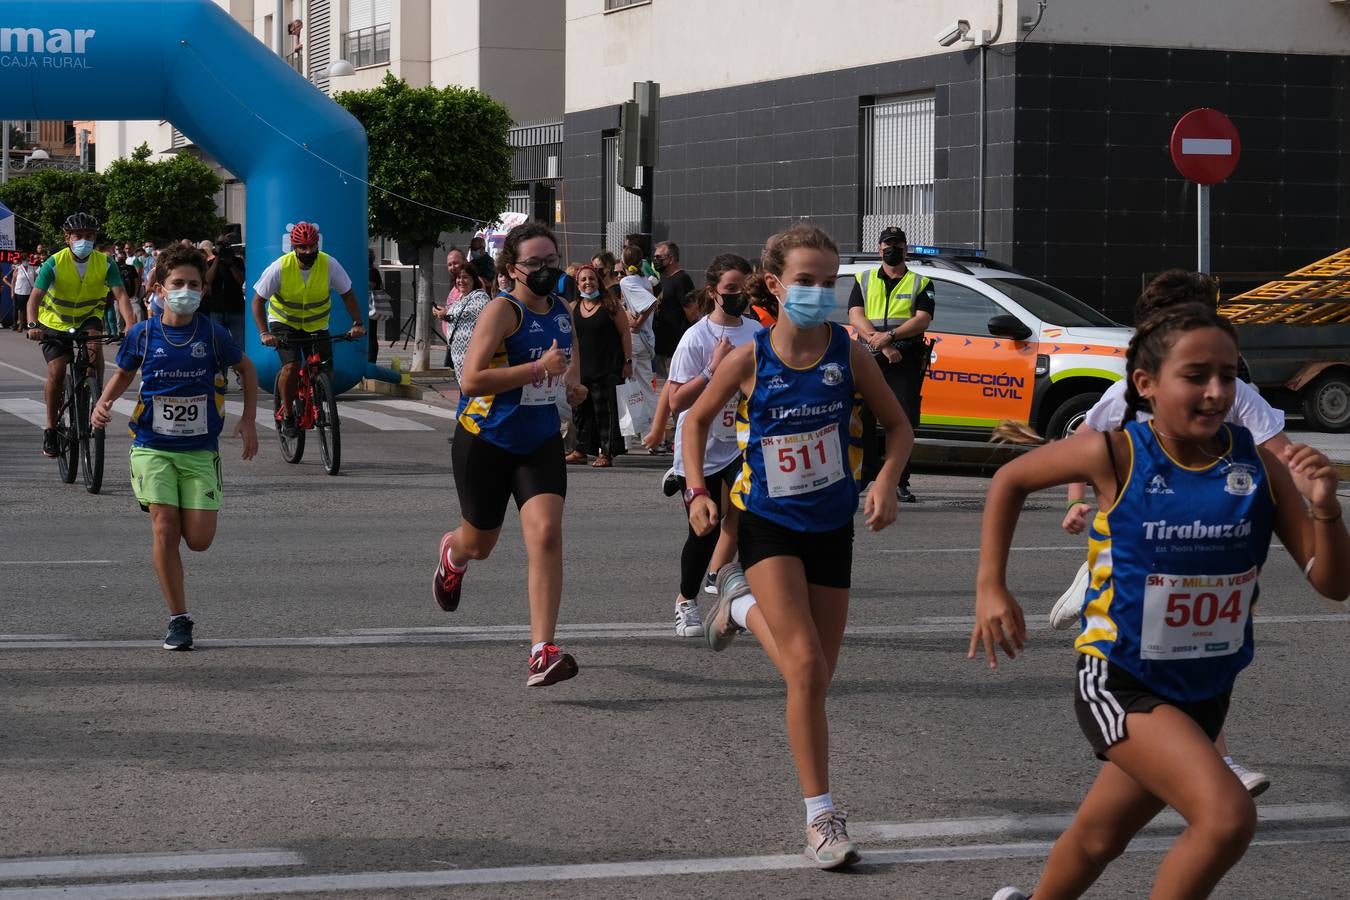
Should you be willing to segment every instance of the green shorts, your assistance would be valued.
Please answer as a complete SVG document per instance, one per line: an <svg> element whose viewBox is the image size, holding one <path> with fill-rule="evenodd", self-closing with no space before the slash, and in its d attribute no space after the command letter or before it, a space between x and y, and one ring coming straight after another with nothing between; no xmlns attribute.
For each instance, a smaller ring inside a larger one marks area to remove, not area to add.
<svg viewBox="0 0 1350 900"><path fill-rule="evenodd" d="M161 504L185 509L216 510L221 509L222 483L219 452L205 450L183 451L169 451L133 446L130 455L131 481L136 498L144 508L152 504Z"/></svg>

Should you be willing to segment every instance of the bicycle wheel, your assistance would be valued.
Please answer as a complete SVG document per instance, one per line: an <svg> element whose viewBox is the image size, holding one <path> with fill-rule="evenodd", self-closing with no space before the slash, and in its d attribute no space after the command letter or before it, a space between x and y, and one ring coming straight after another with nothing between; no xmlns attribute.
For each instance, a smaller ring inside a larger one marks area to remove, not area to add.
<svg viewBox="0 0 1350 900"><path fill-rule="evenodd" d="M316 426L320 440L321 457L326 471L330 475L338 474L341 462L341 450L340 423L336 401L327 372L318 372L314 378L313 383L314 400L316 408Z"/></svg>
<svg viewBox="0 0 1350 900"><path fill-rule="evenodd" d="M61 405L56 428L60 451L58 459L61 478L65 484L73 484L77 476L79 464L79 417L76 398L77 393L72 362L68 366Z"/></svg>
<svg viewBox="0 0 1350 900"><path fill-rule="evenodd" d="M283 430L281 412L282 408L279 387L274 386L274 401L275 423L283 457L288 463L297 464L302 460L305 443L305 432L301 429L294 439L287 438Z"/></svg>
<svg viewBox="0 0 1350 900"><path fill-rule="evenodd" d="M97 371L91 370L89 376L83 380L82 384L76 395L76 405L79 416L80 427L79 431L82 461L81 468L84 483L88 492L94 494L99 492L103 478L105 433L104 429L92 427L90 416L95 398L101 395L102 387L100 378Z"/></svg>

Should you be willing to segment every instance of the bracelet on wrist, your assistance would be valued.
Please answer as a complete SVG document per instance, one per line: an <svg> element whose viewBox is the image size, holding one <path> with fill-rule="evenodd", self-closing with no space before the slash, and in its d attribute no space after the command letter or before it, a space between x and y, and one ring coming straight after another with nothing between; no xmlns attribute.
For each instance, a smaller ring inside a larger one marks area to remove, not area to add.
<svg viewBox="0 0 1350 900"><path fill-rule="evenodd" d="M1324 517L1317 514L1315 508L1310 507L1308 513L1309 516L1313 521L1326 524L1332 524L1341 521L1343 515L1342 510L1338 508L1334 515Z"/></svg>
<svg viewBox="0 0 1350 900"><path fill-rule="evenodd" d="M1080 505L1090 506L1091 504L1084 499L1077 499L1071 500L1066 504L1066 510L1072 509L1076 505Z"/></svg>
<svg viewBox="0 0 1350 900"><path fill-rule="evenodd" d="M531 376L533 385L537 386L543 383L544 379L539 376L538 372L539 366L537 360L531 360Z"/></svg>

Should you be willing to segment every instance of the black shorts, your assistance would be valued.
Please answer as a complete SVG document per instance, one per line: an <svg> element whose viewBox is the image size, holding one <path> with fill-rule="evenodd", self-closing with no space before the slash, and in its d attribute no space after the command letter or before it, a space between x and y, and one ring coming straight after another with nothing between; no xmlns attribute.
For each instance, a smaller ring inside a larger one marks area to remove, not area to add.
<svg viewBox="0 0 1350 900"><path fill-rule="evenodd" d="M475 528L486 531L498 528L503 524L508 499L514 497L518 509L533 497L543 494L566 496L566 465L561 437L556 433L536 449L525 455L514 454L461 427L456 431L452 444L452 467L462 518Z"/></svg>
<svg viewBox="0 0 1350 900"><path fill-rule="evenodd" d="M45 362L50 363L58 359L72 359L74 354L73 339L68 333L42 326L43 334L41 341L41 347ZM104 329L103 317L89 317L78 327L82 330L101 334Z"/></svg>
<svg viewBox="0 0 1350 900"><path fill-rule="evenodd" d="M802 559L808 584L845 589L850 588L854 532L853 522L828 532L805 532L793 530L747 511L741 511L738 528L738 552L742 567L747 570L760 561L780 555Z"/></svg>
<svg viewBox="0 0 1350 900"><path fill-rule="evenodd" d="M1231 689L1219 695L1199 701L1180 702L1161 697L1123 668L1086 654L1079 654L1074 704L1079 725L1099 759L1106 760L1106 750L1128 737L1126 719L1127 713L1147 713L1162 705L1172 706L1194 720L1211 740L1216 740L1223 728L1231 697Z"/></svg>
<svg viewBox="0 0 1350 900"><path fill-rule="evenodd" d="M303 355L308 355L311 347L315 348L325 362L332 360L332 342L328 330L309 332L278 322L271 322L268 326L269 333L288 343L286 347L279 346L275 348L282 365L290 363L299 363Z"/></svg>

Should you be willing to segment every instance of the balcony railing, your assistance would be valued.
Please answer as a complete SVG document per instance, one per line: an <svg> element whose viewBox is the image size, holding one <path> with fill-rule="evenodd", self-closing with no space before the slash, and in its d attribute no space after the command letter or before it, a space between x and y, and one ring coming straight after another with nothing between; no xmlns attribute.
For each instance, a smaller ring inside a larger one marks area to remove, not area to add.
<svg viewBox="0 0 1350 900"><path fill-rule="evenodd" d="M387 65L390 61L390 41L391 27L388 23L344 33L342 37L343 57L356 68L378 65Z"/></svg>
<svg viewBox="0 0 1350 900"><path fill-rule="evenodd" d="M295 72L303 76L305 75L303 60L303 50L296 49L287 54L285 58L287 62Z"/></svg>

